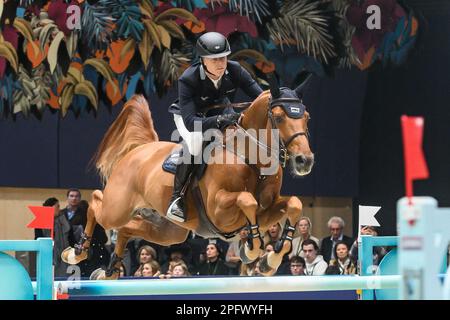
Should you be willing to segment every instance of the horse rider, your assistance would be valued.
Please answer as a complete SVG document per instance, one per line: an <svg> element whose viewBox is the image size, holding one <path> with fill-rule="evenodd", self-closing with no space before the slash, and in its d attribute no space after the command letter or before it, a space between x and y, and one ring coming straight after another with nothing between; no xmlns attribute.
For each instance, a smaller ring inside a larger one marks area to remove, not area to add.
<svg viewBox="0 0 450 320"><path fill-rule="evenodd" d="M241 113L236 113L230 105L233 100L238 88L244 91L250 98L255 99L262 93L262 89L244 68L237 62L228 60L227 56L231 53L230 45L226 37L216 32L209 32L202 35L197 41L196 50L201 59L187 68L178 80L179 103L172 105L168 111L174 113L174 120L179 132L187 144L191 157L200 154L202 150L202 133L211 128L223 130L228 126L237 123ZM186 222L185 208L183 191L193 171L194 165L192 160L191 163L181 163L177 165L174 183L174 189L166 216L171 219L180 222ZM196 126L194 131L194 123L201 124L201 133ZM228 105L228 107L220 108L210 108L219 105Z"/></svg>

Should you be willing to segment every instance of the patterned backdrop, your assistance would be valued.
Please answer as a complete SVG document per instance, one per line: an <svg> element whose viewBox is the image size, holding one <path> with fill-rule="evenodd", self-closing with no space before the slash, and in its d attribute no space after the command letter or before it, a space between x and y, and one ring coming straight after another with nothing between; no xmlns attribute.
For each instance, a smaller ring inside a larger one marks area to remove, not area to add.
<svg viewBox="0 0 450 320"><path fill-rule="evenodd" d="M0 117L6 117L21 113L38 117L47 109L65 116L67 112L96 114L100 100L113 107L128 99L135 93L142 93L148 97L156 92L161 98L176 81L186 67L197 58L194 51L196 39L204 32L215 31L223 33L230 41L233 52L231 59L237 60L265 87L267 73L276 70L283 84L293 87L304 70L322 76L331 75L336 68L348 68L355 66L364 71L376 62L386 64L402 64L416 41L418 21L411 9L394 0L176 0L169 1L131 0L66 1L0 0ZM381 13L381 28L374 30L367 29L367 21L371 16L367 8L377 4Z"/></svg>

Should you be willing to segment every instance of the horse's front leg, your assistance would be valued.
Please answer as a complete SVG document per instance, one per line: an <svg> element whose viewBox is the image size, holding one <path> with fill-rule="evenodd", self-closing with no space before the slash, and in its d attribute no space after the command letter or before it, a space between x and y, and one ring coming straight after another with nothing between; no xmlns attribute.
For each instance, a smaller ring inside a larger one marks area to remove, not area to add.
<svg viewBox="0 0 450 320"><path fill-rule="evenodd" d="M257 259L260 255L263 242L259 230L259 226L257 222L256 214L258 207L258 203L252 194L248 192L230 192L223 190L218 191L215 198L216 208L216 215L220 212L226 211L235 206L236 206L243 212L247 219L249 231L248 241L240 249L240 256L243 263L247 264Z"/></svg>
<svg viewBox="0 0 450 320"><path fill-rule="evenodd" d="M300 219L302 208L302 204L299 198L292 196L287 197L279 197L270 208L268 208L264 214L265 219L270 219L274 217L287 215L287 219L281 237L275 246L274 251L270 252L262 257L259 268L261 273L266 276L272 275L276 272L282 261L284 255L289 253L292 248L292 241L296 225Z"/></svg>

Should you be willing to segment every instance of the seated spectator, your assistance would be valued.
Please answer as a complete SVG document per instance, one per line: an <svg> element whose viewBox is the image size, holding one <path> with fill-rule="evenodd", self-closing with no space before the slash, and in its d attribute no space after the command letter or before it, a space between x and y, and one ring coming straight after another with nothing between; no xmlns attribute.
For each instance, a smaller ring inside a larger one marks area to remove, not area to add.
<svg viewBox="0 0 450 320"><path fill-rule="evenodd" d="M378 265L382 258L386 253L386 249L382 247L375 247L374 250L374 265ZM360 235L363 235L378 236L378 232L376 227L372 226L361 226L360 233ZM358 259L358 239L356 239L353 243L350 250L350 256L351 256L353 260L357 261Z"/></svg>
<svg viewBox="0 0 450 320"><path fill-rule="evenodd" d="M378 246L373 248L373 272L371 273L375 274L378 266L382 259L386 254L387 252L387 248L380 246ZM361 226L360 233L360 235L363 235L378 236L378 230L376 227L372 226ZM356 239L352 245L349 253L351 258L354 262L359 260L358 249L358 239Z"/></svg>
<svg viewBox="0 0 450 320"><path fill-rule="evenodd" d="M259 261L259 258L248 264L241 264L240 271L240 276L255 276L259 275L259 273L257 269L257 265Z"/></svg>
<svg viewBox="0 0 450 320"><path fill-rule="evenodd" d="M137 258L139 262L139 266L137 270L135 271L134 276L137 277L141 277L142 275L142 271L144 264L157 259L156 252L151 246L145 245L139 249L138 253Z"/></svg>
<svg viewBox="0 0 450 320"><path fill-rule="evenodd" d="M139 251L142 247L147 245L154 249L155 253L154 258L156 260L161 264L162 264L163 251L162 246L145 240L141 238L135 238L128 241L124 254L123 259L125 265L130 272L128 275L133 276L135 271L140 267L139 256Z"/></svg>
<svg viewBox="0 0 450 320"><path fill-rule="evenodd" d="M334 254L337 258L331 260L325 274L329 275L329 274L352 275L356 274L357 269L355 264L350 257L348 245L342 241L338 241L335 246L334 250Z"/></svg>
<svg viewBox="0 0 450 320"><path fill-rule="evenodd" d="M263 237L264 245L270 242L275 242L279 240L281 238L282 230L280 223L276 223L276 224L271 225L268 230L264 233Z"/></svg>
<svg viewBox="0 0 450 320"><path fill-rule="evenodd" d="M324 275L326 270L328 266L321 255L318 255L318 246L316 242L310 239L303 241L302 248L304 252L306 265L305 272L306 275Z"/></svg>
<svg viewBox="0 0 450 320"><path fill-rule="evenodd" d="M160 266L158 262L154 260L152 260L148 262L143 264L142 270L141 275L142 273L142 277L156 277L160 275Z"/></svg>
<svg viewBox="0 0 450 320"><path fill-rule="evenodd" d="M66 248L74 244L74 237L72 228L65 215L61 214L59 200L53 197L47 199L43 204L43 206L48 207L54 207L54 233L53 238L54 242L53 253L54 277L68 277L67 272L69 265L62 261L61 256L62 251ZM50 237L50 230L44 229L35 229L35 239L42 237Z"/></svg>
<svg viewBox="0 0 450 320"><path fill-rule="evenodd" d="M198 274L201 275L229 275L229 270L225 263L220 256L221 252L217 244L215 243L209 243L206 248L206 261L200 266Z"/></svg>
<svg viewBox="0 0 450 320"><path fill-rule="evenodd" d="M269 242L264 245L264 253L266 254L271 252L275 250L274 249L276 244L276 242Z"/></svg>
<svg viewBox="0 0 450 320"><path fill-rule="evenodd" d="M205 260L203 256L204 252L204 248L206 247L209 242L209 240L202 237L198 235L191 231L188 236L186 242L190 249L191 253L190 261L185 261L189 264L193 266L190 268L191 274L197 272L193 270L198 270L199 267L203 262Z"/></svg>
<svg viewBox="0 0 450 320"><path fill-rule="evenodd" d="M188 258L191 252L191 250L189 246L185 243L180 243L182 244L178 244L170 246L165 249L165 253L169 258L161 267L161 273L166 274L172 271L169 267L174 263L178 262L182 262L185 263L190 271L192 270L192 266L188 264L189 259Z"/></svg>
<svg viewBox="0 0 450 320"><path fill-rule="evenodd" d="M293 248L289 256L291 258L296 255L304 258L304 254L302 250L302 244L304 240L310 239L314 240L317 244L319 246L321 241L317 238L311 235L312 224L309 218L304 216L305 217L301 217L297 225L297 229L299 236L293 239L292 244L292 248Z"/></svg>
<svg viewBox="0 0 450 320"><path fill-rule="evenodd" d="M240 230L239 235L240 239L232 242L229 247L226 256L226 264L230 270L230 275L238 275L239 273L240 268L241 264L240 251L241 246L245 245L246 242L248 237L248 230L245 226L244 228Z"/></svg>
<svg viewBox="0 0 450 320"><path fill-rule="evenodd" d="M348 246L350 248L353 242L353 239L345 235L344 235L343 231L345 226L344 220L339 217L335 216L330 218L328 222L328 227L330 231L330 236L322 239L321 244L320 253L323 257L327 264L331 259L335 259L333 251L335 245L337 241L344 241Z"/></svg>
<svg viewBox="0 0 450 320"><path fill-rule="evenodd" d="M185 263L181 262L178 262L173 265L171 277L185 277L190 276L190 274L188 270L188 268Z"/></svg>
<svg viewBox="0 0 450 320"><path fill-rule="evenodd" d="M260 269L261 259L257 259L256 262L254 272L254 276L263 276L263 275L260 271Z"/></svg>
<svg viewBox="0 0 450 320"><path fill-rule="evenodd" d="M297 256L293 256L289 261L290 271L290 275L299 276L304 276L305 274L305 261L303 257Z"/></svg>

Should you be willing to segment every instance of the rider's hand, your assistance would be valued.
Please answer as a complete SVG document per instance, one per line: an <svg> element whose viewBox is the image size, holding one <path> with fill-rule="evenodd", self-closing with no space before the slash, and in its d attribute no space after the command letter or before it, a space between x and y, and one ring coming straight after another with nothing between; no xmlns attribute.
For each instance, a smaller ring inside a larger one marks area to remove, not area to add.
<svg viewBox="0 0 450 320"><path fill-rule="evenodd" d="M222 130L223 129L230 125L232 125L236 124L240 117L240 114L238 113L229 113L231 114L227 114L219 115L217 118L217 127Z"/></svg>

